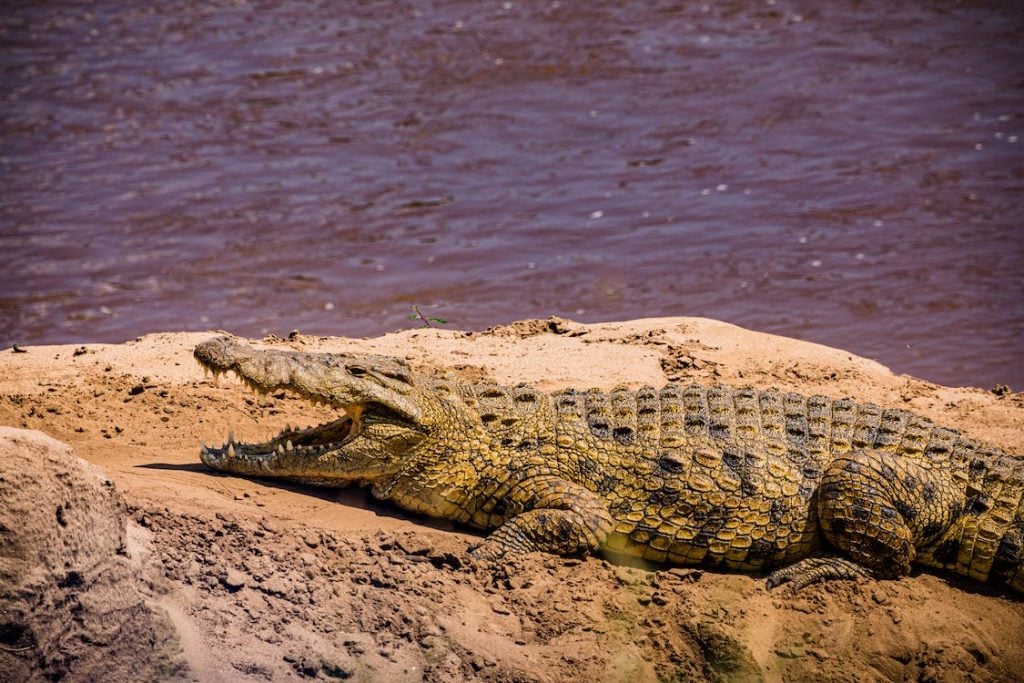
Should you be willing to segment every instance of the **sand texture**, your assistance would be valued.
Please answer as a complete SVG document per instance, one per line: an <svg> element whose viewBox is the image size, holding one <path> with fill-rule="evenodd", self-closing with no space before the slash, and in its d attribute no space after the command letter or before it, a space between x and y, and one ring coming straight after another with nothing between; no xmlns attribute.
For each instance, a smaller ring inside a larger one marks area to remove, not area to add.
<svg viewBox="0 0 1024 683"><path fill-rule="evenodd" d="M0 680L235 680L348 679L362 681L478 680L487 681L809 680L1024 681L1024 601L960 579L920 572L896 582L832 582L791 595L787 590L766 591L762 577L678 568L621 566L599 558L570 559L530 554L496 568L473 562L465 551L478 537L462 529L407 514L356 489L335 490L213 474L198 462L199 443L221 444L231 429L238 440L264 440L287 424L317 424L334 416L284 392L257 397L235 380L207 378L191 356L192 346L217 332L152 334L121 345L39 346L0 354ZM426 328L362 340L297 335L260 344L311 351L352 350L398 355L417 365L440 366L464 378L531 383L545 390L663 383L672 380L768 387L863 400L908 409L1013 453L1022 452L1024 396L1003 390L948 388L893 373L877 363L832 348L749 331L705 318L668 318L588 325L558 319L527 321L475 333Z"/></svg>

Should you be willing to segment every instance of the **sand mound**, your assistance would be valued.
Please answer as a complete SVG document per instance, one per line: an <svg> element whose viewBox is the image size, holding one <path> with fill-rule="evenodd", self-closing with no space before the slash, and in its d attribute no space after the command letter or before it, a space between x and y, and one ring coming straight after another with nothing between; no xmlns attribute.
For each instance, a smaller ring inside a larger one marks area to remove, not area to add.
<svg viewBox="0 0 1024 683"><path fill-rule="evenodd" d="M169 631L165 619L148 607L139 587L138 563L133 562L128 549L125 505L111 482L96 467L77 457L69 447L36 431L0 428L0 671L5 671L6 680L138 680L157 676L169 666Z"/></svg>

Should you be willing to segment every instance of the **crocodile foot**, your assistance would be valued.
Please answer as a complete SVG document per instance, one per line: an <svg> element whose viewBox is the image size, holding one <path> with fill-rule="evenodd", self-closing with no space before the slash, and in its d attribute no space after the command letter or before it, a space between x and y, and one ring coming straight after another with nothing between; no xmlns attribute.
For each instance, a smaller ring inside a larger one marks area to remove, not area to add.
<svg viewBox="0 0 1024 683"><path fill-rule="evenodd" d="M838 579L844 579L871 578L870 572L857 564L845 558L833 557L816 557L805 559L770 573L766 580L766 584L769 590L789 582L793 593L817 582Z"/></svg>
<svg viewBox="0 0 1024 683"><path fill-rule="evenodd" d="M494 562L502 559L508 553L508 549L500 543L490 539L485 539L469 548L469 553L472 558L483 561Z"/></svg>

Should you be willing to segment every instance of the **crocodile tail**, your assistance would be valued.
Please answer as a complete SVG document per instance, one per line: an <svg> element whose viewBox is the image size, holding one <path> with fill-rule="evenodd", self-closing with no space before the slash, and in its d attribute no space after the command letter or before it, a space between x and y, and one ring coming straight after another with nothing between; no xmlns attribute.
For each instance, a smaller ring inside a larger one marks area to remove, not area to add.
<svg viewBox="0 0 1024 683"><path fill-rule="evenodd" d="M989 513L1003 529L995 549L992 565L989 571L988 580L999 585L1004 585L1020 593L1024 593L1024 459L1016 459L1009 471L1008 476L1001 481L1000 495L995 499L1002 511L1002 515L992 515L996 507Z"/></svg>
<svg viewBox="0 0 1024 683"><path fill-rule="evenodd" d="M957 528L931 552L934 563L959 574L1024 593L1024 459L993 450L979 449L968 462L968 477L964 510Z"/></svg>

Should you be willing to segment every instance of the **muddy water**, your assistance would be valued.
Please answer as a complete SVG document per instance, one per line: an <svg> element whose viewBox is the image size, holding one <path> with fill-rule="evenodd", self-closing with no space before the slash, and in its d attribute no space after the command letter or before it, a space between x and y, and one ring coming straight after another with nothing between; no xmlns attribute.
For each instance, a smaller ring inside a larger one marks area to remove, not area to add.
<svg viewBox="0 0 1024 683"><path fill-rule="evenodd" d="M407 319L412 304L465 330L552 313L584 321L663 315L699 315L847 348L899 370L944 383L1024 387L1024 96L1024 23L1020 12L997 3L905 2L614 2L156 2L27 3L2 11L0 75L0 344L121 340L152 330L225 328L247 336L291 331L365 336L416 325Z"/></svg>

